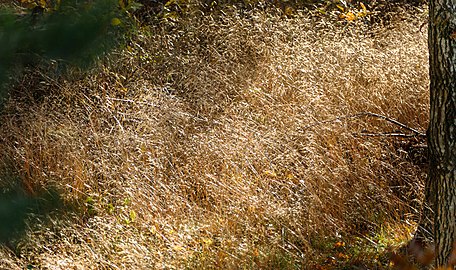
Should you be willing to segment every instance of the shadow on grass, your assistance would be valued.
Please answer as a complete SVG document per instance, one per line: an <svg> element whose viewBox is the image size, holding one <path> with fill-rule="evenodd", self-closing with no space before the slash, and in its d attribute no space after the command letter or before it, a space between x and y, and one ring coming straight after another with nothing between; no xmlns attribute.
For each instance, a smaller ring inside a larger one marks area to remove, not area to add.
<svg viewBox="0 0 456 270"><path fill-rule="evenodd" d="M59 192L52 188L46 188L32 195L28 194L21 186L17 177L11 176L0 176L1 183L7 183L0 186L0 245L4 245L14 250L15 246L32 227L33 217L37 217L46 219L50 213L59 210L63 210L64 205L60 198Z"/></svg>

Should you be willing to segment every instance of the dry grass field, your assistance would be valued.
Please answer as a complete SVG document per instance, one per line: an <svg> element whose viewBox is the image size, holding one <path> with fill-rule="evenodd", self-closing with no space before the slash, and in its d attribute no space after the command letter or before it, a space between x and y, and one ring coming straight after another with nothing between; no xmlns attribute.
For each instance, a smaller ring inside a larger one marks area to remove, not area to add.
<svg viewBox="0 0 456 270"><path fill-rule="evenodd" d="M427 32L419 26L426 22L426 12L418 10L395 14L389 24L377 25L360 22L332 22L298 12L290 18L258 11L243 13L233 10L219 16L194 15L187 19L141 29L127 47L114 53L88 73L57 80L47 72L36 70L28 72L6 105L0 121L1 172L16 171L23 188L31 195L51 187L58 190L67 209L51 212L48 217L30 215L26 235L10 247L0 248L0 269L209 269L386 269L392 267L387 254L409 240L417 222L425 173L419 139L376 135L389 132L410 134L408 130L377 117L359 114L367 112L383 115L424 133L428 119L428 79Z"/></svg>

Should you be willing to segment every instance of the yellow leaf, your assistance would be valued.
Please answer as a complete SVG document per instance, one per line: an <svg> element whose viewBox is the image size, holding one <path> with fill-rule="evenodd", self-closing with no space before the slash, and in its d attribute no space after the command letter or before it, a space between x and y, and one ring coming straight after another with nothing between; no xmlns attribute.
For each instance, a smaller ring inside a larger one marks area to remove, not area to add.
<svg viewBox="0 0 456 270"><path fill-rule="evenodd" d="M326 15L326 11L320 8L321 9L317 9L318 12L324 15Z"/></svg>
<svg viewBox="0 0 456 270"><path fill-rule="evenodd" d="M116 26L120 25L121 24L121 20L118 18L113 18L111 21L111 25Z"/></svg>
<svg viewBox="0 0 456 270"><path fill-rule="evenodd" d="M343 13L345 10L345 8L339 5L336 5L337 9L338 7Z"/></svg>
<svg viewBox="0 0 456 270"><path fill-rule="evenodd" d="M361 1L360 4L360 5L362 9L363 10L357 13L358 17L363 17L368 15L370 13L367 10L367 8L365 6Z"/></svg>
<svg viewBox="0 0 456 270"><path fill-rule="evenodd" d="M129 214L130 221L133 222L134 222L137 216L136 212L133 210L131 210Z"/></svg>
<svg viewBox="0 0 456 270"><path fill-rule="evenodd" d="M357 19L356 15L355 14L351 12L347 12L345 15L345 19L348 21L353 21Z"/></svg>
<svg viewBox="0 0 456 270"><path fill-rule="evenodd" d="M263 173L265 176L274 178L277 177L277 174L274 172L270 170L265 170Z"/></svg>
<svg viewBox="0 0 456 270"><path fill-rule="evenodd" d="M212 244L213 242L214 241L210 238L203 238L201 239L204 244L208 246Z"/></svg>

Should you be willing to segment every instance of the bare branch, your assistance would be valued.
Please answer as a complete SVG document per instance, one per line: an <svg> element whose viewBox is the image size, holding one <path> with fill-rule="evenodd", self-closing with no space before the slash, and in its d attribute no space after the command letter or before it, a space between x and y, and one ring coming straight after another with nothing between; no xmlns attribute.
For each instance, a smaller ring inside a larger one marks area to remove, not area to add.
<svg viewBox="0 0 456 270"><path fill-rule="evenodd" d="M363 133L353 133L354 136L358 136L373 137L393 137L408 138L414 137L418 136L415 134L411 134L395 133L365 133L361 132Z"/></svg>
<svg viewBox="0 0 456 270"><path fill-rule="evenodd" d="M410 127L398 121L383 115L378 114L369 112L363 112L355 114L337 117L333 119L330 120L320 121L313 123L304 127L303 130L309 129L314 127L317 126L328 123L332 123L338 121L357 118L366 117L373 117L381 119L387 121L400 127L413 133L415 135L411 135L401 134L400 136L405 137L421 136L425 137L427 135L426 134L416 129ZM387 135L390 136L398 136L400 135ZM382 136L385 136L386 132L385 134Z"/></svg>

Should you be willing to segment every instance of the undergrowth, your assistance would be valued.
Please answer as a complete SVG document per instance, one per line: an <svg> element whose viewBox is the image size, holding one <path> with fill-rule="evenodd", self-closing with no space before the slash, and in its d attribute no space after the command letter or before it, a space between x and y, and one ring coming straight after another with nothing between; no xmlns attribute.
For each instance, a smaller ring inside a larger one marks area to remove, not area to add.
<svg viewBox="0 0 456 270"><path fill-rule="evenodd" d="M405 133L409 131L382 119L371 117L343 118L363 112L380 114L423 132L428 122L428 85L426 33L417 27L426 21L426 13L404 14L384 28L360 22L336 24L299 12L288 18L259 11L240 13L234 9L217 16L196 15L142 28L130 43L86 75L64 79L39 70L27 73L18 83L1 116L0 147L2 158L13 161L9 168L19 173L23 185L30 194L47 186L56 187L64 203L80 209L46 223L31 219L28 232L16 249L21 251L15 254L7 248L1 248L0 267L15 269L29 268L74 269L325 269L360 267L387 269L391 267L386 253L408 240L417 220L425 173L412 154L409 138L379 135L386 132Z"/></svg>

